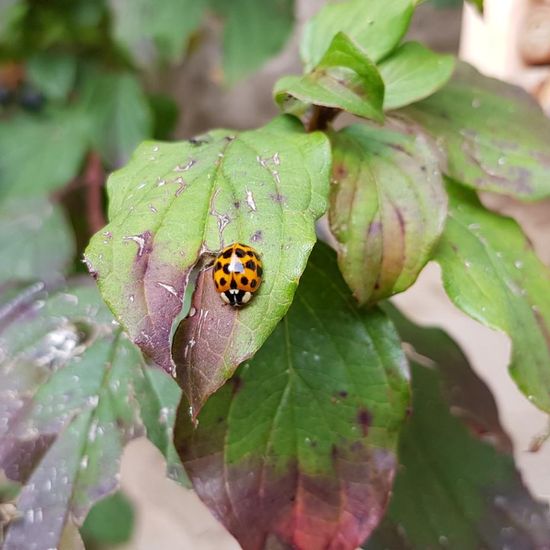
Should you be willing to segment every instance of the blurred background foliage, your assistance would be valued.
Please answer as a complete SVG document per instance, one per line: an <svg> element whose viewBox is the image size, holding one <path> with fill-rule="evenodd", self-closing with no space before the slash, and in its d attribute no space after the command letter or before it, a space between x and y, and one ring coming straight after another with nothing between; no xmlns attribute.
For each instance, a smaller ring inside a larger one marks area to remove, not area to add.
<svg viewBox="0 0 550 550"><path fill-rule="evenodd" d="M275 77L243 90L238 83L260 69L288 43L298 20L295 0L77 0L0 0L0 227L7 238L0 240L0 286L15 280L52 282L85 270L80 256L91 235L104 225L105 199L103 189L106 175L126 162L138 143L149 138L167 139L206 128L213 121L222 126L225 120L223 113L231 110L218 92L205 94L202 104L196 91L207 81L221 91L238 90L241 107L238 125L244 127L267 120L276 110L269 93ZM81 531L87 547L121 543L129 538L135 518L130 504L120 492L94 506ZM0 529L9 520L18 487L0 479ZM461 0L431 0L425 7L460 9ZM247 102L264 94L250 113L246 116ZM207 41L206 54L190 59ZM287 65L299 67L296 53ZM456 31L459 11L450 26ZM446 41L454 32L442 29ZM181 126L182 116L188 116L184 131Z"/></svg>

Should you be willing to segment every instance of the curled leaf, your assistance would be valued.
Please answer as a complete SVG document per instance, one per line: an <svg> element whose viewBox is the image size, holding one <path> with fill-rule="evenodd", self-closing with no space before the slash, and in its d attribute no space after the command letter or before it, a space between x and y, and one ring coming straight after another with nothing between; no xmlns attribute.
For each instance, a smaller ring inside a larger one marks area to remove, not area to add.
<svg viewBox="0 0 550 550"><path fill-rule="evenodd" d="M331 191L329 216L331 229L338 242L339 266L346 281L361 304L372 303L406 289L413 283L428 260L433 247L443 230L447 203L440 167L440 157L431 139L415 127L398 121L390 121L384 128L362 125L354 125L330 136L333 143L333 185Z"/></svg>
<svg viewBox="0 0 550 550"><path fill-rule="evenodd" d="M274 93L277 103L287 112L303 110L303 104L311 104L341 109L353 114L378 121L383 121L384 84L375 64L343 33L337 33L325 54L312 71L301 77L295 76L285 76L277 82Z"/></svg>
<svg viewBox="0 0 550 550"><path fill-rule="evenodd" d="M342 32L349 36L356 45L375 63L381 60L396 47L408 28L413 12L413 0L393 0L389 2L382 0L348 0L343 2L333 3L327 3L305 26L300 52L307 72L317 65L327 50L335 35Z"/></svg>

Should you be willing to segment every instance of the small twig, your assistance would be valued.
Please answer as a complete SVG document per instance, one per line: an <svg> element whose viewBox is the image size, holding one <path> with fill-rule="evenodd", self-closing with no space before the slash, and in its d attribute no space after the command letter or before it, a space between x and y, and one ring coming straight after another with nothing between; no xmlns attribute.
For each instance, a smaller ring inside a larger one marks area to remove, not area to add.
<svg viewBox="0 0 550 550"><path fill-rule="evenodd" d="M83 175L82 177L86 188L86 216L89 228L92 233L95 233L105 226L106 222L103 211L102 196L102 190L105 179L105 172L102 165L100 156L95 151L89 153Z"/></svg>
<svg viewBox="0 0 550 550"><path fill-rule="evenodd" d="M311 114L306 124L306 131L311 132L317 130L326 130L329 124L340 112L340 110L334 108L315 105L312 109Z"/></svg>

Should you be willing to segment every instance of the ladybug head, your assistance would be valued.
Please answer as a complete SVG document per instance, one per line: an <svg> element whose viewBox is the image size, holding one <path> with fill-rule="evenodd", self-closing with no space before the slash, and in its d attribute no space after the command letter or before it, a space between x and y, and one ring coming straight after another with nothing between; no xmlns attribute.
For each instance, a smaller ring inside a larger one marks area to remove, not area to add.
<svg viewBox="0 0 550 550"><path fill-rule="evenodd" d="M252 296L252 293L246 291L234 289L231 289L221 293L221 297L224 302L233 306L238 307L242 306L249 302Z"/></svg>

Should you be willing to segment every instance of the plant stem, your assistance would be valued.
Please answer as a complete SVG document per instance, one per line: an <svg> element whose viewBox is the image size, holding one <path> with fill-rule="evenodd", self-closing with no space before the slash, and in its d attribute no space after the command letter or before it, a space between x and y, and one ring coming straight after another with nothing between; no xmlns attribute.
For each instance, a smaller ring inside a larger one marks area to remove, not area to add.
<svg viewBox="0 0 550 550"><path fill-rule="evenodd" d="M340 112L340 110L334 108L315 105L311 111L311 115L308 120L306 124L306 130L310 132L318 130L326 130L329 124Z"/></svg>
<svg viewBox="0 0 550 550"><path fill-rule="evenodd" d="M105 179L105 172L102 165L100 156L95 152L91 151L88 156L83 176L84 183L86 188L86 216L89 228L92 234L95 233L105 226L106 222L103 211L102 190Z"/></svg>

